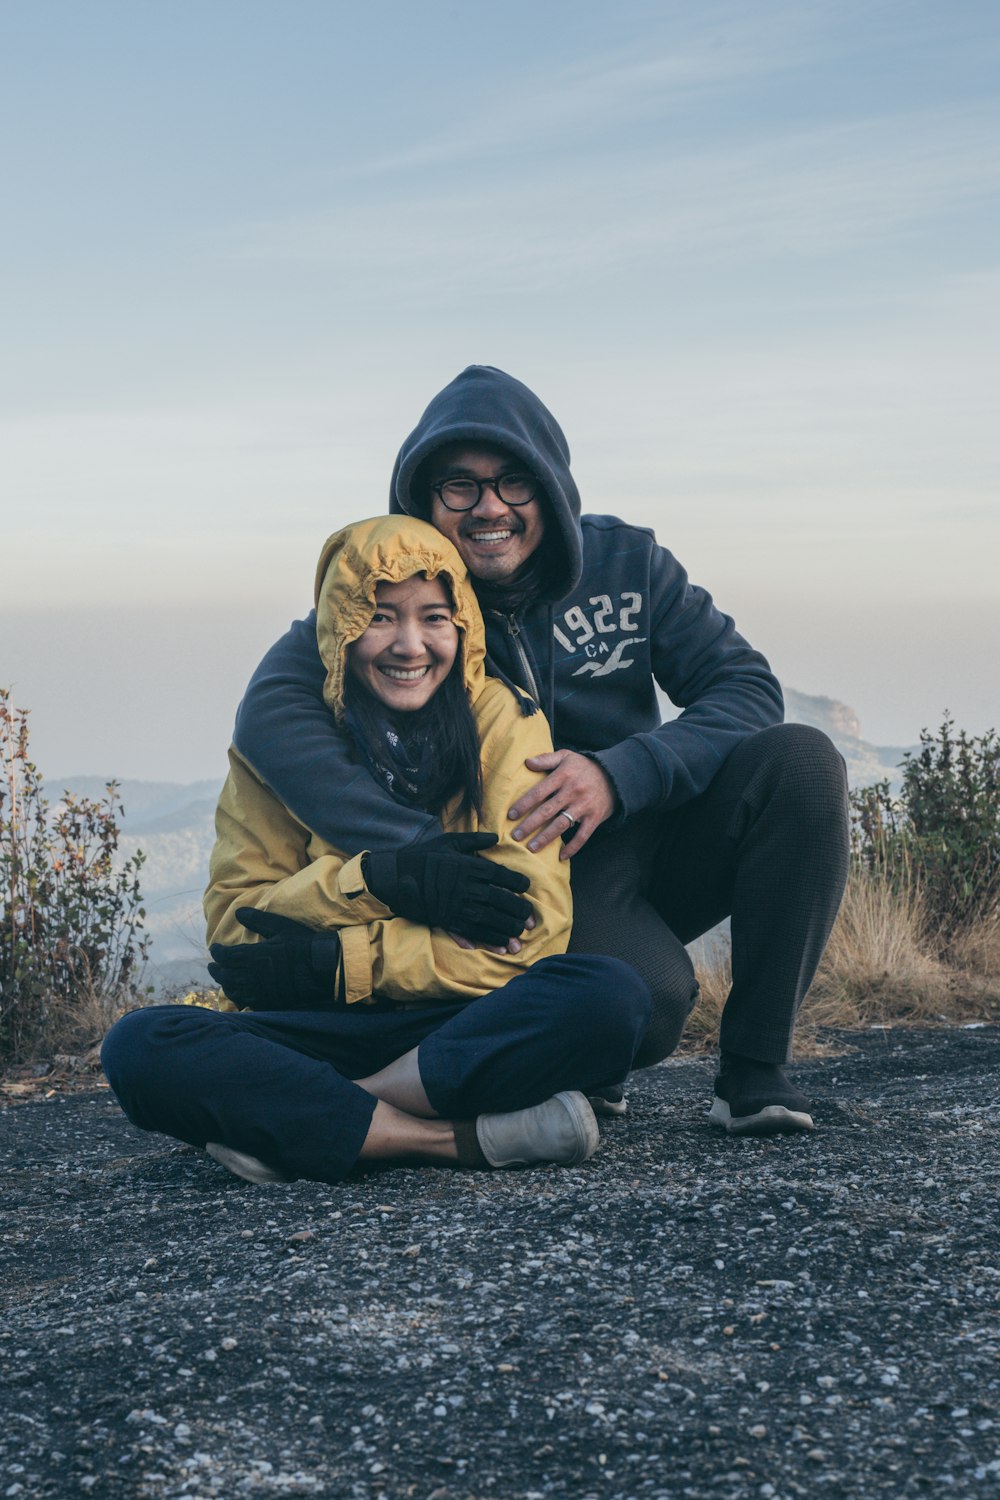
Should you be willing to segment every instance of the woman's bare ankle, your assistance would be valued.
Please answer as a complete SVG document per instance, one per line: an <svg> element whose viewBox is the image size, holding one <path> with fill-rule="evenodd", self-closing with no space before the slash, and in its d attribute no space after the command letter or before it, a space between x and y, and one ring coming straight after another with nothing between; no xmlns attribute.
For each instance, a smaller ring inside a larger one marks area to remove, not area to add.
<svg viewBox="0 0 1000 1500"><path fill-rule="evenodd" d="M402 1160L454 1165L459 1160L453 1122L437 1119L423 1119L409 1114L379 1099L358 1160Z"/></svg>
<svg viewBox="0 0 1000 1500"><path fill-rule="evenodd" d="M358 1086L407 1115L427 1119L437 1119L437 1114L425 1093L419 1067L418 1048L414 1048L378 1072L366 1078L354 1080Z"/></svg>

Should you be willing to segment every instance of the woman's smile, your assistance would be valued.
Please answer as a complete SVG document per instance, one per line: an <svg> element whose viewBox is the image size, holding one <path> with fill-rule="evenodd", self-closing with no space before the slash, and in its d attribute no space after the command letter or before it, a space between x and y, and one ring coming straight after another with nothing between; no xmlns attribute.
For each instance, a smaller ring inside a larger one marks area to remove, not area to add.
<svg viewBox="0 0 1000 1500"><path fill-rule="evenodd" d="M416 668L408 669L387 665L380 665L379 670L385 675L398 681L414 681L422 679L430 669L429 665Z"/></svg>

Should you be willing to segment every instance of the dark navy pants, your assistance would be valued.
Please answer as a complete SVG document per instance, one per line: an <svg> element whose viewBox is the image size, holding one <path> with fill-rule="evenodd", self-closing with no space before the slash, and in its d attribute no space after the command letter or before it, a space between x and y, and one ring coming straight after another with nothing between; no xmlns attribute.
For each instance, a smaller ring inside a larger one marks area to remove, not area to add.
<svg viewBox="0 0 1000 1500"><path fill-rule="evenodd" d="M377 1100L350 1080L373 1074L416 1046L423 1087L439 1118L468 1119L485 1112L506 1112L534 1105L564 1089L590 1091L626 1077L650 1020L651 1002L647 985L630 966L613 958L564 956L545 958L502 988L468 1004L394 1010L353 1007L331 1011L221 1013L182 1005L155 1006L129 1013L111 1029L102 1047L102 1063L113 1091L133 1124L202 1147L211 1140L242 1150L295 1177L332 1182L340 1180L359 1158Z"/></svg>

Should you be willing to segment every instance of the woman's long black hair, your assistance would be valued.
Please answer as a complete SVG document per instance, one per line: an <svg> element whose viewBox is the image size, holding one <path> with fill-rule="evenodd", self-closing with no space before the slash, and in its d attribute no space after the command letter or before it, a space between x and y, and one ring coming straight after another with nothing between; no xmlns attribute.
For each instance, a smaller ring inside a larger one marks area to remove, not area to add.
<svg viewBox="0 0 1000 1500"><path fill-rule="evenodd" d="M383 703L348 670L345 676L346 726L375 776L406 801L438 815L456 794L461 796L459 810L471 809L481 816L483 795L480 744L465 685L461 641L452 668L445 680L423 707L413 711L394 711ZM389 733L399 745L390 752ZM441 578L450 596L449 580Z"/></svg>

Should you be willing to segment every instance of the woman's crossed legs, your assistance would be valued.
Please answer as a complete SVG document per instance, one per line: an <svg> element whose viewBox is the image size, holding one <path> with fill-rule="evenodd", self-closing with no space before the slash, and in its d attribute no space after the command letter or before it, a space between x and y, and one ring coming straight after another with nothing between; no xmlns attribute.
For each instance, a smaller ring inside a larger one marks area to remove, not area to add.
<svg viewBox="0 0 1000 1500"><path fill-rule="evenodd" d="M249 1155L289 1177L338 1182L359 1159L449 1163L475 1160L476 1149L462 1123L486 1114L506 1115L541 1104L564 1090L592 1091L626 1076L648 1024L651 1004L647 987L631 967L612 958L565 956L544 959L507 985L465 1005L390 1011L361 1007L332 1011L220 1013L197 1007L163 1006L132 1012L111 1029L101 1051L106 1075L128 1118L143 1129L158 1131L202 1148L210 1141Z"/></svg>

